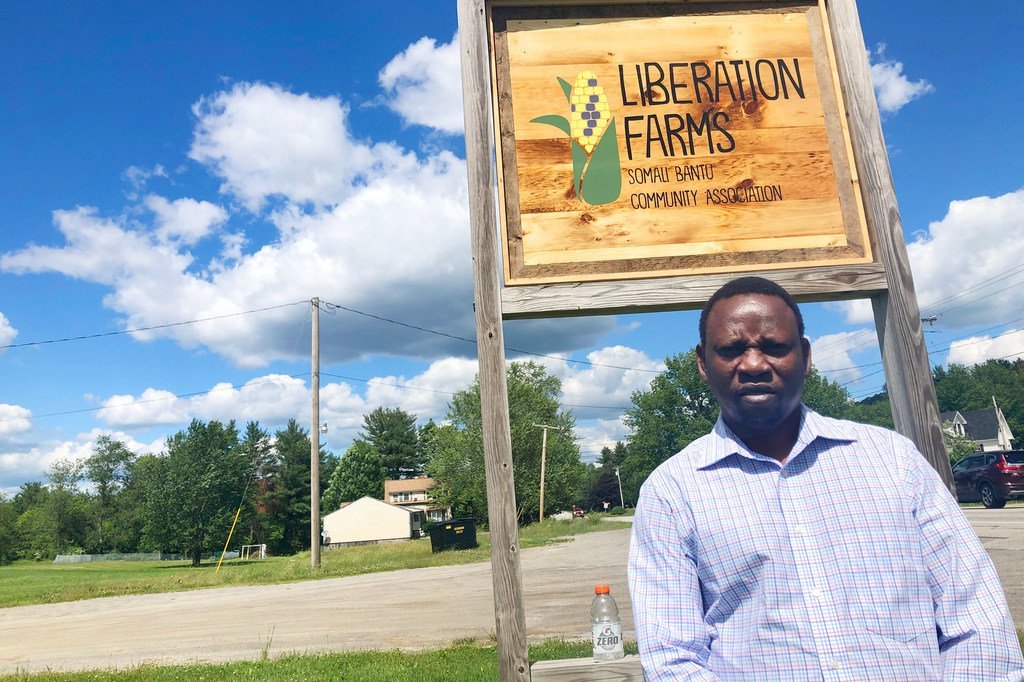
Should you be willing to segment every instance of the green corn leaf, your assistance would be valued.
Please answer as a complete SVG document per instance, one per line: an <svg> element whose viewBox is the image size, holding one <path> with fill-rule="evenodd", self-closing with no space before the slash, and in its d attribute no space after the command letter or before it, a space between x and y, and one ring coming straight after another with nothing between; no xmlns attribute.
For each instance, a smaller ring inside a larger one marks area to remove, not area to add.
<svg viewBox="0 0 1024 682"><path fill-rule="evenodd" d="M571 143L572 150L573 172L574 176L573 181L573 188L576 196L582 200L581 189L581 184L585 166L588 159L586 152L574 139Z"/></svg>
<svg viewBox="0 0 1024 682"><path fill-rule="evenodd" d="M530 120L531 123L539 123L553 126L561 130L567 135L571 135L571 130L569 122L564 116L554 115L543 115Z"/></svg>
<svg viewBox="0 0 1024 682"><path fill-rule="evenodd" d="M619 198L621 191L621 168L614 117L612 118L593 151L590 161L578 182L581 186L582 192L576 192L589 205L597 205L609 203ZM574 173L576 172L575 151L574 147Z"/></svg>
<svg viewBox="0 0 1024 682"><path fill-rule="evenodd" d="M560 85L567 100L567 102L571 103L571 95L573 86L565 80L560 77L556 77Z"/></svg>

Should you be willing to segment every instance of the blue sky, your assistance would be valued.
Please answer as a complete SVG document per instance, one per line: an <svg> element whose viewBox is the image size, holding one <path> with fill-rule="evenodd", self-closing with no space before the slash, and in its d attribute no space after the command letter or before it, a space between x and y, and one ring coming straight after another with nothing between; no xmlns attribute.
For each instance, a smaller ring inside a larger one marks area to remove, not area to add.
<svg viewBox="0 0 1024 682"><path fill-rule="evenodd" d="M256 420L272 430L292 416L309 424L309 298L464 337L474 337L455 3L207 3L203 5L43 2L0 9L0 342L0 426L0 492L38 478L56 459L87 457L98 434L111 433L139 451L159 451L164 439L194 418ZM975 5L914 0L899 4L863 0L860 9L920 302L937 320L927 337L933 361L972 363L1024 352L1024 298L1015 293L1024 276L1024 137L1014 87L1024 80L1017 38L1024 29L1024 4L1010 0ZM423 418L443 418L449 395L473 381L475 346L338 309L322 316L322 398L328 448L340 454L355 435L364 413L379 405L403 407ZM540 360L564 381L564 400L577 413L577 439L588 458L627 432L619 419L632 391L645 388L667 355L688 350L696 341L694 312L507 323L508 346L555 357ZM816 364L858 396L873 394L884 382L867 305L806 305ZM55 343L41 342L152 327L150 331Z"/></svg>

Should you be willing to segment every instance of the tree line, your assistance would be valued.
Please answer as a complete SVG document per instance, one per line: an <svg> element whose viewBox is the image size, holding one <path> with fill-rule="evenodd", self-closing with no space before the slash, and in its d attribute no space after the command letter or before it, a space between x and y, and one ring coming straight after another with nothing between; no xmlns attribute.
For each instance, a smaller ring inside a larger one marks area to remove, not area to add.
<svg viewBox="0 0 1024 682"><path fill-rule="evenodd" d="M222 549L236 511L240 517L232 545L266 543L271 554L290 554L310 548L310 441L308 432L293 420L272 434L253 421L240 432L234 422L196 421L169 438L161 455L132 453L124 444L105 435L97 439L92 456L83 462L57 461L47 470L45 480L25 483L10 500L0 496L0 563L19 558L52 558L56 553L161 551L182 554L198 564L203 556ZM560 405L561 383L535 362L512 362L506 367L517 512L521 524L539 518L542 433L539 423L551 426L547 439L544 513L549 515L576 505L599 510L605 502L635 504L641 484L655 467L712 428L719 412L716 401L697 373L695 350L666 358L666 369L654 379L648 389L634 393L624 419L631 433L612 447L603 448L596 467L583 463L574 435L575 415ZM479 381L453 395L443 421L418 424L416 417L399 408L378 408L364 416L362 429L341 458L320 450L321 508L323 515L365 495L383 500L384 480L428 474L436 481L432 496L456 515L487 523L487 505ZM933 375L941 411L986 409L995 395L1013 432L1024 438L1024 361L993 360L977 366L934 367ZM804 402L825 415L893 427L887 392L855 402L846 389L814 370L804 385ZM951 441L951 452L960 453L971 445Z"/></svg>

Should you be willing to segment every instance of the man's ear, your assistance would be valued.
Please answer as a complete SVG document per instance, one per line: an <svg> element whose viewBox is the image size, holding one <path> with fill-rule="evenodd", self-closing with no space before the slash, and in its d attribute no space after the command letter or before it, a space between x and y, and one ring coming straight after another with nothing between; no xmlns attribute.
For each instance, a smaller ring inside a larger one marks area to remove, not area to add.
<svg viewBox="0 0 1024 682"><path fill-rule="evenodd" d="M801 337L801 345L805 358L805 377L810 375L812 365L811 360L811 348L809 340L805 337Z"/></svg>
<svg viewBox="0 0 1024 682"><path fill-rule="evenodd" d="M697 344L695 351L698 373L701 379L704 383L708 383L707 373L704 361L704 349L702 344Z"/></svg>

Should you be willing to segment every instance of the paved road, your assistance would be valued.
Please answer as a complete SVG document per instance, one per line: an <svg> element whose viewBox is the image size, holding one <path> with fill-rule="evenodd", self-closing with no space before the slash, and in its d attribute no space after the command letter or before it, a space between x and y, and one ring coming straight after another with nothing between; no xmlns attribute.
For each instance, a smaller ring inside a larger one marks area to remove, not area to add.
<svg viewBox="0 0 1024 682"><path fill-rule="evenodd" d="M253 659L267 646L271 655L284 652L394 648L416 649L443 646L465 637L487 640L495 630L489 562L470 565L409 570L283 585L225 588L179 593L108 598L59 604L0 609L0 672L126 667L148 662L167 663ZM594 583L610 583L621 609L626 637L634 637L625 576L628 528L579 536L567 543L522 552L528 635L533 640L556 636L584 639L589 636L589 607ZM1016 623L1024 624L1024 510L1023 506L1003 510L967 509L967 515L998 567Z"/></svg>

